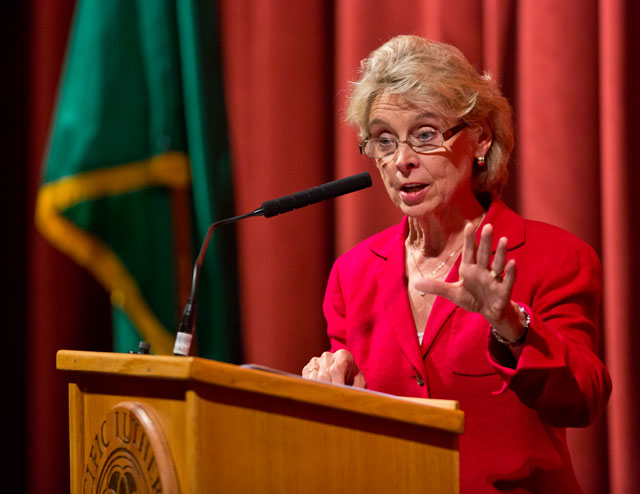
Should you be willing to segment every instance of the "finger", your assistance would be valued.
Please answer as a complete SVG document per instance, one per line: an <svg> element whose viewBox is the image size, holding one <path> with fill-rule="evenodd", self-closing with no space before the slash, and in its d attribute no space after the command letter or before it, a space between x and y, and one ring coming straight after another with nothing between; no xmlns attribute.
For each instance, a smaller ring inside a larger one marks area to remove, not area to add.
<svg viewBox="0 0 640 494"><path fill-rule="evenodd" d="M473 225L470 222L465 225L464 232L464 239L462 255L462 263L471 264L475 263L475 233Z"/></svg>
<svg viewBox="0 0 640 494"><path fill-rule="evenodd" d="M483 269L487 269L491 253L492 235L492 225L486 224L483 228L481 232L481 236L480 241L477 252L477 265Z"/></svg>
<svg viewBox="0 0 640 494"><path fill-rule="evenodd" d="M503 280L503 287L505 291L509 296L510 299L512 289L514 285L516 279L517 273L517 269L515 260L511 258L508 262L505 268L505 274Z"/></svg>
<svg viewBox="0 0 640 494"><path fill-rule="evenodd" d="M498 242L496 251L491 268L494 272L498 274L502 274L505 268L507 248L507 237L501 237Z"/></svg>
<svg viewBox="0 0 640 494"><path fill-rule="evenodd" d="M330 368L329 372L331 377L331 382L339 384L347 384L347 376L350 374L352 367L357 369L352 356L348 351L341 349L334 353L333 363Z"/></svg>
<svg viewBox="0 0 640 494"><path fill-rule="evenodd" d="M319 367L316 372L317 372L315 378L320 381L331 382L330 368L333 363L334 358L333 353L329 352L324 352L321 356L319 360Z"/></svg>
<svg viewBox="0 0 640 494"><path fill-rule="evenodd" d="M302 371L302 377L310 379L317 379L317 374L319 367L319 357L313 357L306 366L305 365Z"/></svg>
<svg viewBox="0 0 640 494"><path fill-rule="evenodd" d="M302 374L306 374L308 373L312 370L319 366L318 360L319 361L318 357L314 357L303 367L302 372Z"/></svg>
<svg viewBox="0 0 640 494"><path fill-rule="evenodd" d="M359 372L354 376L353 382L353 386L356 387L365 388L366 386L366 381L364 375L361 371L357 371Z"/></svg>
<svg viewBox="0 0 640 494"><path fill-rule="evenodd" d="M428 278L423 278L415 283L415 288L422 292L444 297L454 302L455 304L455 298L458 288L456 284Z"/></svg>

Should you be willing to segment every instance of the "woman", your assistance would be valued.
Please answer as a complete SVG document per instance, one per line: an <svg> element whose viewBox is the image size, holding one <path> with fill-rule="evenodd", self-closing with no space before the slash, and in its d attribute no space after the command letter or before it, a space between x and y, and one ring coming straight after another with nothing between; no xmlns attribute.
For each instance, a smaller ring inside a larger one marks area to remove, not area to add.
<svg viewBox="0 0 640 494"><path fill-rule="evenodd" d="M459 440L461 492L580 492L566 446L565 428L589 425L606 405L611 389L609 374L594 352L601 287L601 269L596 254L588 245L565 231L543 223L525 220L509 209L497 196L506 181L506 167L513 145L513 129L510 106L487 75L480 76L455 47L410 36L399 36L384 44L362 63L362 76L353 89L347 117L361 132L361 152L374 159L390 198L405 216L401 223L365 240L335 261L328 284L324 305L332 351L313 358L302 371L305 378L349 384L398 395L458 400L465 415L465 432Z"/></svg>

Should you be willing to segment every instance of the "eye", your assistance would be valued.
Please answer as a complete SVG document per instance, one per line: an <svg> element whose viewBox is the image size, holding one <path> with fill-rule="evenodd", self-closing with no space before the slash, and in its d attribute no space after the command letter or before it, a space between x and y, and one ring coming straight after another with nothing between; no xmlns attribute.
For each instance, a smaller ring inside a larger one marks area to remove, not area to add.
<svg viewBox="0 0 640 494"><path fill-rule="evenodd" d="M392 136L387 134L382 134L375 140L376 144L379 149L383 151L394 150L395 146L396 139Z"/></svg>
<svg viewBox="0 0 640 494"><path fill-rule="evenodd" d="M439 133L437 130L430 128L425 128L427 129L422 129L417 132L412 136L414 141L418 143L429 143L437 139Z"/></svg>

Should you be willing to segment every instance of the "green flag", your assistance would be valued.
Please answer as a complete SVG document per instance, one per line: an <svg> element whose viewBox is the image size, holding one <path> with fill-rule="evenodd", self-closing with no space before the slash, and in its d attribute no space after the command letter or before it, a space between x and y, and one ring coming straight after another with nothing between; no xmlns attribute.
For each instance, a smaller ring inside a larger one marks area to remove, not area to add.
<svg viewBox="0 0 640 494"><path fill-rule="evenodd" d="M37 198L36 224L46 238L89 270L110 293L113 309L114 351L136 350L140 339L150 343L152 353L171 354L180 313L188 298L193 261L210 224L232 214L230 172L215 13L209 3L190 0L80 0L77 5L45 166L44 181ZM239 339L233 229L214 233L202 271L198 300L197 345L199 355L232 362L239 359Z"/></svg>

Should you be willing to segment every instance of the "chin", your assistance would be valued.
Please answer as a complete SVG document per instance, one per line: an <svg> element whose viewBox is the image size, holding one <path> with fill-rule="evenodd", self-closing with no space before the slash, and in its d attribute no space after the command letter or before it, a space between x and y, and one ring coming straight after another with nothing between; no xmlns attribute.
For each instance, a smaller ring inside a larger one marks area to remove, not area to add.
<svg viewBox="0 0 640 494"><path fill-rule="evenodd" d="M400 210L406 215L410 217L416 218L420 218L428 215L433 212L434 208L426 204L409 205L403 204L400 206Z"/></svg>

